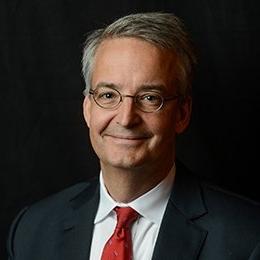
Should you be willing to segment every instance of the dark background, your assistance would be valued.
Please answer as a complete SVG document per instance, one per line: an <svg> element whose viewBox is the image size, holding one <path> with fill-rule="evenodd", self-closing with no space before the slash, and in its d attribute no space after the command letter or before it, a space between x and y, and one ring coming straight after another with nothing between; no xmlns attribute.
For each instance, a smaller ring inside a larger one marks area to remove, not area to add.
<svg viewBox="0 0 260 260"><path fill-rule="evenodd" d="M83 43L87 32L111 22L116 18L133 12L156 11L173 12L184 20L196 44L199 56L199 64L193 90L194 98L194 110L190 128L179 140L177 149L181 160L196 173L225 188L260 202L260 193L258 181L259 167L259 129L258 125L260 108L259 74L260 70L259 3L255 0L183 0L161 1L151 0L147 1L127 0L118 1L34 0L1 0L0 5L0 154L0 197L1 201L0 218L0 238L1 252L0 259L5 259L4 246L11 221L22 207L77 182L97 174L98 162L89 144L88 133L82 115L82 107L84 83L81 75L80 64Z"/></svg>

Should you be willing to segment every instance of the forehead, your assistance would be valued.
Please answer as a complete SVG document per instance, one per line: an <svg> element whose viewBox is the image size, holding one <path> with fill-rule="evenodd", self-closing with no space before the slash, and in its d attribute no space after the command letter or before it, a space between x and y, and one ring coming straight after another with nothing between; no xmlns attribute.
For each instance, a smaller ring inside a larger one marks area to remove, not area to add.
<svg viewBox="0 0 260 260"><path fill-rule="evenodd" d="M176 69L176 55L168 50L160 48L146 41L140 39L129 37L125 37L121 38L105 39L97 49L95 56L93 67L92 84L97 85L100 81L126 87L127 86L137 87L139 85L168 85L173 81Z"/></svg>

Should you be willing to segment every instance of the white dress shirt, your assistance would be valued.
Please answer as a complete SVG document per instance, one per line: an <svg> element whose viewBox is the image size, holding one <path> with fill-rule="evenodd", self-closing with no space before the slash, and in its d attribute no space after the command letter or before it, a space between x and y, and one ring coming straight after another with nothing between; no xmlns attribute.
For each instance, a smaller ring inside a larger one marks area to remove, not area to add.
<svg viewBox="0 0 260 260"><path fill-rule="evenodd" d="M90 260L96 260L101 259L102 252L106 242L110 238L114 231L117 221L116 214L113 209L117 206L122 207L130 207L134 209L139 213L139 217L134 223L131 230L132 235L133 253L133 260L149 260L151 259L161 223L169 198L175 175L175 168L174 165L166 178L161 181L158 185L146 193L131 202L126 204L115 202L106 190L101 171L100 178L100 200L96 216L94 222L94 228L91 247Z"/></svg>

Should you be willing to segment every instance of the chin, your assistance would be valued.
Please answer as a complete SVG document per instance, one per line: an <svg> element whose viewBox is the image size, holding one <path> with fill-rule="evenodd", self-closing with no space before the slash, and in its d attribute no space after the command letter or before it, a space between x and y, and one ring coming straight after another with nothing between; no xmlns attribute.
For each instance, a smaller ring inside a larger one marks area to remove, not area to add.
<svg viewBox="0 0 260 260"><path fill-rule="evenodd" d="M115 157L109 160L104 160L104 161L101 159L102 160L104 165L107 165L111 167L123 169L129 170L134 169L140 168L145 165L145 159L143 158L131 158L131 157L126 155L122 158L115 158Z"/></svg>

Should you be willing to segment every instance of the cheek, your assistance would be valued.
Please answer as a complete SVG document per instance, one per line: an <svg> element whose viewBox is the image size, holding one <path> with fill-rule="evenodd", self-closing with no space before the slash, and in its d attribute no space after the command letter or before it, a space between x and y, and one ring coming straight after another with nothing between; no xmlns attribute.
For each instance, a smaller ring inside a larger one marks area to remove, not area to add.
<svg viewBox="0 0 260 260"><path fill-rule="evenodd" d="M104 126L104 121L102 120L102 116L97 116L92 115L89 121L89 134L92 146L94 148L95 152L99 154L100 148L101 146L102 148L102 133Z"/></svg>
<svg viewBox="0 0 260 260"><path fill-rule="evenodd" d="M102 134L102 133L107 127L110 123L113 118L113 114L108 111L101 110L98 108L93 108L90 113L89 127L91 135L94 136Z"/></svg>
<svg viewBox="0 0 260 260"><path fill-rule="evenodd" d="M161 143L163 145L169 144L174 142L176 136L175 125L175 118L173 114L169 111L169 112L167 115L163 114L164 115L159 115L158 120L154 120L154 122L151 122L150 120L150 127L152 127L154 136L155 136L157 141Z"/></svg>
<svg viewBox="0 0 260 260"><path fill-rule="evenodd" d="M150 124L153 128L157 134L162 135L168 134L170 133L174 133L175 126L176 120L176 115L170 110L165 110L164 113L160 113L154 120L150 120Z"/></svg>

